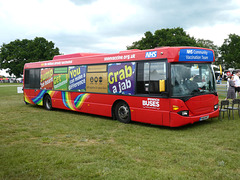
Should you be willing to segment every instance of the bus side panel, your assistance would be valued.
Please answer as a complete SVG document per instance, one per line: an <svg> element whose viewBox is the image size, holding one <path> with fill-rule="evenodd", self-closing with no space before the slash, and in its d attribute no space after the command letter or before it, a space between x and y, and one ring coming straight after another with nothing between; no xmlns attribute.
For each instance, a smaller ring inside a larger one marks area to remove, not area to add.
<svg viewBox="0 0 240 180"><path fill-rule="evenodd" d="M29 101L33 103L31 104L43 105L43 98L46 93L51 96L52 102L52 106L55 108L77 111L86 113L99 115L111 117L112 115L112 107L115 101L125 101L129 105L131 112L131 120L135 121L153 124L160 125L168 126L170 122L169 121L169 103L168 99L152 98L144 97L128 96L114 95L100 94L96 94L73 92L58 91L46 90L39 90L27 89L25 91L28 96Z"/></svg>
<svg viewBox="0 0 240 180"><path fill-rule="evenodd" d="M136 119L132 121L136 121L140 122L153 124L158 125L163 125L163 117L165 113L161 111L145 109L135 109Z"/></svg>
<svg viewBox="0 0 240 180"><path fill-rule="evenodd" d="M124 101L129 105L131 113L131 119L134 121L153 124L160 125L168 126L170 124L169 119L169 103L168 99L150 98L131 96L112 95L102 94L89 94L89 95L82 107L81 112L111 117L112 115L112 107L115 102L120 101Z"/></svg>
<svg viewBox="0 0 240 180"><path fill-rule="evenodd" d="M61 109L77 111L87 113L94 114L111 117L111 108L113 103L116 98L110 98L115 96L95 94L84 93L72 92L57 91L47 90L43 90L25 89L24 92L24 100L29 103L39 105L43 105L44 96L47 94L51 97L52 103L52 107Z"/></svg>
<svg viewBox="0 0 240 180"><path fill-rule="evenodd" d="M39 90L31 89L24 89L24 101L30 104L35 104L42 105L42 103L40 102L36 102L35 99L36 95L37 97L38 91Z"/></svg>
<svg viewBox="0 0 240 180"><path fill-rule="evenodd" d="M34 97L34 93L33 95L34 91L30 89L24 89L24 101L31 104L34 104L31 99Z"/></svg>
<svg viewBox="0 0 240 180"><path fill-rule="evenodd" d="M56 95L53 99L52 97L53 106L54 108L58 108L63 109L76 111L80 112L93 114L111 117L111 104L109 100L109 96L105 95L95 94L86 93L70 92L65 92L57 91Z"/></svg>
<svg viewBox="0 0 240 180"><path fill-rule="evenodd" d="M162 116L163 114L163 121L162 125L165 126L170 126L170 115L169 111L164 111L166 112L163 112Z"/></svg>
<svg viewBox="0 0 240 180"><path fill-rule="evenodd" d="M52 97L52 106L55 108L63 109L68 110L70 110L70 108L64 105L62 97L62 93L60 91L56 91L55 95L56 96ZM65 100L66 105L67 103L67 101Z"/></svg>
<svg viewBox="0 0 240 180"><path fill-rule="evenodd" d="M104 116L111 117L111 106L109 105L97 103L88 103L84 105L81 111L82 112L83 112L91 114L99 115Z"/></svg>
<svg viewBox="0 0 240 180"><path fill-rule="evenodd" d="M158 125L162 125L166 126L169 125L169 101L166 99L155 98L135 97L135 99L133 102L131 101L133 103L132 106L135 113L136 119L131 119L134 121L142 122L147 123Z"/></svg>
<svg viewBox="0 0 240 180"><path fill-rule="evenodd" d="M84 104L82 109L81 112L85 112L87 113L101 115L111 117L112 115L112 107L116 101L124 101L129 105L131 113L131 120L141 122L159 125L168 125L169 123L168 101L166 99L148 98L132 96L113 95L99 94L90 94L89 98L87 99L86 104ZM152 104L143 105L143 100L144 102L146 101Z"/></svg>
<svg viewBox="0 0 240 180"><path fill-rule="evenodd" d="M83 112L93 114L110 117L112 116L111 109L112 111L112 106L116 98L117 97L109 95L101 94L89 94L89 96L82 108L81 112Z"/></svg>

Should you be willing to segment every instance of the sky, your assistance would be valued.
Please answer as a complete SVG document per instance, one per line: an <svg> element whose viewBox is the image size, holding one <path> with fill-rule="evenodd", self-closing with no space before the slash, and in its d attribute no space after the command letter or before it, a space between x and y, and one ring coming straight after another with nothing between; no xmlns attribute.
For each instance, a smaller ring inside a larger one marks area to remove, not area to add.
<svg viewBox="0 0 240 180"><path fill-rule="evenodd" d="M110 53L116 53L123 50L126 50L126 46L132 45L133 42L141 39L146 31L150 31L153 33L157 30L165 28L172 28L181 27L192 37L204 39L213 41L215 45L221 46L230 33L240 35L240 0L203 0L199 1L195 0L103 0L0 0L0 46L4 43L6 44L17 39L33 39L36 37L43 37L49 41L54 42L56 47L60 48L60 53L67 54L81 52Z"/></svg>

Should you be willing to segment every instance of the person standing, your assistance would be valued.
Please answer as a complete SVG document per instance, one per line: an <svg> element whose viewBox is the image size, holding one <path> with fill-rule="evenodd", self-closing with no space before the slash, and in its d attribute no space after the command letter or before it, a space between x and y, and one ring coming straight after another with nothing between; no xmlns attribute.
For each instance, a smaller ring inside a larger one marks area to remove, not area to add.
<svg viewBox="0 0 240 180"><path fill-rule="evenodd" d="M233 80L234 80L234 76L231 76L230 80L228 81L229 83L229 85L227 93L227 98L225 99L235 99L236 97L235 88L235 84Z"/></svg>
<svg viewBox="0 0 240 180"><path fill-rule="evenodd" d="M240 97L240 81L239 77L240 73L240 70L237 70L236 74L234 75L234 79L233 80L235 84L235 92L239 92L238 93Z"/></svg>

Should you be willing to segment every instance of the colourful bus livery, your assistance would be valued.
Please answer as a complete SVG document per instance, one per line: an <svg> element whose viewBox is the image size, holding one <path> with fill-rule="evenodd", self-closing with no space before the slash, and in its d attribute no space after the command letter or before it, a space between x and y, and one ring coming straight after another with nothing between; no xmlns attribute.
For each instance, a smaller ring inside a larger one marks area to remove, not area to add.
<svg viewBox="0 0 240 180"><path fill-rule="evenodd" d="M124 123L128 123L134 121L165 126L177 127L219 116L218 103L218 96L216 91L214 74L211 67L211 63L214 62L214 52L208 49L193 47L164 47L147 50L135 50L124 51L114 54L90 53L80 53L56 56L51 60L42 62L28 63L24 65L24 100L26 104L33 104L44 106L48 111L53 108L57 108L111 117Z"/></svg>

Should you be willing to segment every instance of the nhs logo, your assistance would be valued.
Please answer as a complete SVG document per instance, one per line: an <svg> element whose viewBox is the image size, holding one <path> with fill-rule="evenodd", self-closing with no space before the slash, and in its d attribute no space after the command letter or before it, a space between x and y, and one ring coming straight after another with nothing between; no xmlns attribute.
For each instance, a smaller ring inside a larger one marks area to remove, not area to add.
<svg viewBox="0 0 240 180"><path fill-rule="evenodd" d="M145 58L153 58L157 57L157 51L149 51L151 52L146 52L145 54Z"/></svg>
<svg viewBox="0 0 240 180"><path fill-rule="evenodd" d="M193 50L187 50L187 54L193 54Z"/></svg>

